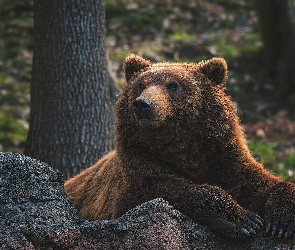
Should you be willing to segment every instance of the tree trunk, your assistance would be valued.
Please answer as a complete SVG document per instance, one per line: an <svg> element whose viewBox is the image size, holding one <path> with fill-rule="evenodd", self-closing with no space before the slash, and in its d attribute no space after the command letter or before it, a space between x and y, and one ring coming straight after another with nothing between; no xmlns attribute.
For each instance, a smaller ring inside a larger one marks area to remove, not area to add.
<svg viewBox="0 0 295 250"><path fill-rule="evenodd" d="M109 100L109 92L107 84L107 70L104 31L104 0L70 0L66 1L54 0L34 0L34 50L31 92L31 102L30 125L25 154L48 163L62 172L66 179L92 164L110 149L111 132L110 127L111 114Z"/></svg>
<svg viewBox="0 0 295 250"><path fill-rule="evenodd" d="M271 99L276 99L276 101L293 104L295 103L295 71L294 67L295 63L295 5L294 0L257 0L258 13L263 43L264 43L264 52L269 81L272 91Z"/></svg>

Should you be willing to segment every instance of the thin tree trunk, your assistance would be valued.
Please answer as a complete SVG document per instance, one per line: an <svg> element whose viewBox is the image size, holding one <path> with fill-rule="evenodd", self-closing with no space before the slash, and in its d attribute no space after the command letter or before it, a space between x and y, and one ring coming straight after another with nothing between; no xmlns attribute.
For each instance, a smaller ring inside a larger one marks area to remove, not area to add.
<svg viewBox="0 0 295 250"><path fill-rule="evenodd" d="M295 45L295 7L294 0L257 0L258 13L263 43L264 43L264 51L266 66L268 72L269 82L272 89L272 93L271 98L276 101L283 102L295 103Z"/></svg>
<svg viewBox="0 0 295 250"><path fill-rule="evenodd" d="M30 126L25 153L30 156L46 162L62 171L66 179L72 176L84 168L92 164L105 153L110 150L110 125L111 115L109 103L109 93L107 83L107 70L104 35L104 0L69 0L65 1L55 0L34 0L34 50L31 92L31 103Z"/></svg>

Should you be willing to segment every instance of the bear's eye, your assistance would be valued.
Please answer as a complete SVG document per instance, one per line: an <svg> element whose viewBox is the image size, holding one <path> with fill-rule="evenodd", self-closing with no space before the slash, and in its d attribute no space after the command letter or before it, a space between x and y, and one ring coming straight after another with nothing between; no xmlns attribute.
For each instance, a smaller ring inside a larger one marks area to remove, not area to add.
<svg viewBox="0 0 295 250"><path fill-rule="evenodd" d="M140 83L139 86L139 90L142 91L146 88L145 87L144 83Z"/></svg>
<svg viewBox="0 0 295 250"><path fill-rule="evenodd" d="M166 87L168 90L175 92L178 90L178 84L175 82L171 82L167 84Z"/></svg>

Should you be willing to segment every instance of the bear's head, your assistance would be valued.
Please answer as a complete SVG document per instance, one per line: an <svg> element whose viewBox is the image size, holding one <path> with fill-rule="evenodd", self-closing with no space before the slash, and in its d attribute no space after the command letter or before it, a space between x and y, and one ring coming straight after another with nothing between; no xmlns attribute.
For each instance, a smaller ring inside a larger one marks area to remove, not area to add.
<svg viewBox="0 0 295 250"><path fill-rule="evenodd" d="M124 66L125 77L127 83L125 87L128 91L128 114L132 113L130 119L139 126L146 129L153 130L165 126L166 128L173 125L179 126L180 123L196 122L201 110L211 101L204 97L204 92L212 96L212 92L216 93L221 90L223 92L226 79L227 79L227 65L224 59L220 58L216 58L196 64L192 63L157 63L153 64L139 56L132 54L126 58Z"/></svg>

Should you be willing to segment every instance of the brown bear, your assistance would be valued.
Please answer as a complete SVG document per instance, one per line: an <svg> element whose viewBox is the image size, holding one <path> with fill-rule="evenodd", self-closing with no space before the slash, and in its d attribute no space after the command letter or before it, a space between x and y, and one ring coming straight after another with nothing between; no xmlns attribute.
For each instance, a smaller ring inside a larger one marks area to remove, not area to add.
<svg viewBox="0 0 295 250"><path fill-rule="evenodd" d="M260 163L253 158L247 146L244 133L239 121L234 103L225 92L225 84L227 77L227 65L224 59L216 58L196 64L192 63L152 63L140 57L132 54L126 58L124 66L126 81L115 107L116 120L115 125L115 138L116 148L93 166L85 170L65 183L65 189L70 199L79 211L81 219L98 220L118 218L130 209L149 200L160 197L166 200L177 209L194 220L208 225L214 230L232 238L242 238L254 234L265 225L268 232L279 238L287 238L294 235L295 227L295 185L285 181L267 172Z"/></svg>

